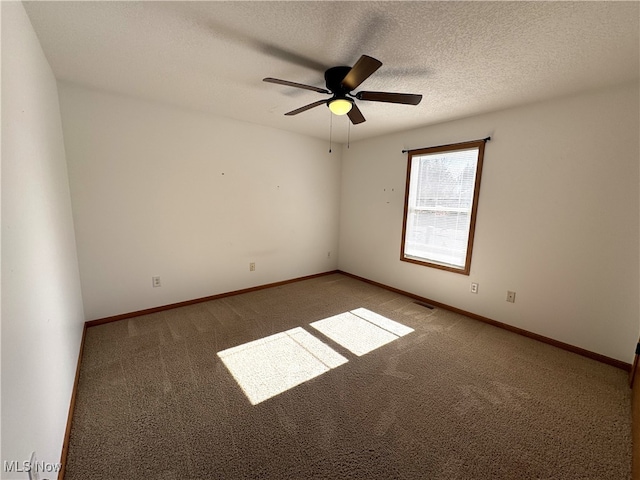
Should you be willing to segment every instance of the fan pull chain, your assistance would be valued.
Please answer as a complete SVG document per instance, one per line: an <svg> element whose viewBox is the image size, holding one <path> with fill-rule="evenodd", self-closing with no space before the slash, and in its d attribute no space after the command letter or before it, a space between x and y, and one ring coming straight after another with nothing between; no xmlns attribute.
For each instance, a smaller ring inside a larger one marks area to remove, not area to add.
<svg viewBox="0 0 640 480"><path fill-rule="evenodd" d="M330 111L330 140L329 153L332 153L332 120L333 116Z"/></svg>
<svg viewBox="0 0 640 480"><path fill-rule="evenodd" d="M349 150L350 146L350 127L351 123L349 120L348 125L348 138L347 147Z"/></svg>

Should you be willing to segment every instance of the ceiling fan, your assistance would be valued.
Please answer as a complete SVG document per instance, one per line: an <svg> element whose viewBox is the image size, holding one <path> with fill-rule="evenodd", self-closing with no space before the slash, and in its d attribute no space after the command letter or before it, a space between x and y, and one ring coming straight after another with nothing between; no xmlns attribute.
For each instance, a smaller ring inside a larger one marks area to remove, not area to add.
<svg viewBox="0 0 640 480"><path fill-rule="evenodd" d="M345 66L330 67L324 74L327 89L269 77L262 79L266 82L310 90L323 94L331 94L331 98L317 101L286 113L289 116L298 114L325 103L333 113L337 115L347 114L353 124L360 124L366 120L353 99L370 101L414 105L418 105L423 97L419 94L412 94L370 91L361 91L354 94L350 93L356 88L382 65L381 61L363 54L353 67Z"/></svg>

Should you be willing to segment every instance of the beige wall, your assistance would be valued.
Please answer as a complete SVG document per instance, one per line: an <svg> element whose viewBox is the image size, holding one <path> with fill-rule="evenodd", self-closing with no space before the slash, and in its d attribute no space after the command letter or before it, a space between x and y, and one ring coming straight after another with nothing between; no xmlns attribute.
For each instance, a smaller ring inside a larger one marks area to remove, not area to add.
<svg viewBox="0 0 640 480"><path fill-rule="evenodd" d="M638 334L639 296L639 99L638 83L493 113L355 143L343 151L339 268L348 272L626 362L631 362ZM485 154L474 250L470 277L399 261L407 157L400 150L479 139L491 135ZM517 291L516 304L505 302L507 290ZM470 282L479 282L479 294L469 292Z"/></svg>
<svg viewBox="0 0 640 480"><path fill-rule="evenodd" d="M59 88L85 310L89 320L327 271L337 268L340 168L340 153L329 154L326 142L279 130L64 84ZM161 276L162 287L152 288L151 276ZM256 271L249 272L249 262L256 262Z"/></svg>
<svg viewBox="0 0 640 480"><path fill-rule="evenodd" d="M4 472L4 461L28 461L34 450L40 462L59 463L84 321L67 173L56 82L21 2L2 2L2 241L2 375L2 478L26 478L26 473Z"/></svg>

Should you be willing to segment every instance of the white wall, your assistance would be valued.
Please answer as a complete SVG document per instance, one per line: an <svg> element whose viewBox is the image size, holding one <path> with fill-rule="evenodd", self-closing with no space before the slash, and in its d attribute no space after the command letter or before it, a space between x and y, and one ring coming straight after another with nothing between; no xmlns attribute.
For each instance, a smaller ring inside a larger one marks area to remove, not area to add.
<svg viewBox="0 0 640 480"><path fill-rule="evenodd" d="M355 143L343 151L339 265L340 269L486 317L627 362L631 362L638 331L639 307L639 162L640 124L638 84L634 84L493 113ZM399 261L407 158L400 150L483 138L489 135L493 138L486 147L475 239L470 277ZM515 305L505 302L507 290L517 291ZM479 282L479 294L469 292L470 282Z"/></svg>
<svg viewBox="0 0 640 480"><path fill-rule="evenodd" d="M56 82L21 2L2 2L2 244L2 428L2 461L25 461L34 449L40 462L59 463L84 321L67 173ZM1 478L27 478L27 474L3 473Z"/></svg>
<svg viewBox="0 0 640 480"><path fill-rule="evenodd" d="M60 83L59 88L85 310L89 320L337 269L340 180L340 153L329 154L327 142L261 126ZM151 276L161 276L162 287L152 288ZM249 262L256 262L256 272L249 272Z"/></svg>

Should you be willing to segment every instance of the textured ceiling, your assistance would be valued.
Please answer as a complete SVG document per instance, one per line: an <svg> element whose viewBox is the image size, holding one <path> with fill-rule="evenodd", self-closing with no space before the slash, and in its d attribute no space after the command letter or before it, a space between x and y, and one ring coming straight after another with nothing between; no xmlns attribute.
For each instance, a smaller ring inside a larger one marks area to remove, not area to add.
<svg viewBox="0 0 640 480"><path fill-rule="evenodd" d="M235 118L325 139L329 138L329 109L321 106L298 115L284 117L284 113L324 97L317 93L261 82L267 76L324 87L323 71L330 66L351 65L364 53L380 60L384 65L358 88L424 94L420 106L358 102L367 122L351 127L351 141L391 132L639 79L639 44L640 2L143 2L64 2L25 2L26 9L57 79ZM346 142L347 118L334 118L334 141Z"/></svg>

